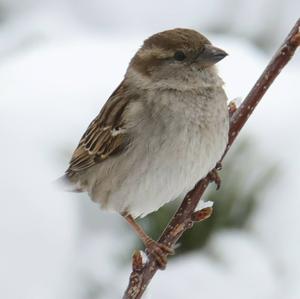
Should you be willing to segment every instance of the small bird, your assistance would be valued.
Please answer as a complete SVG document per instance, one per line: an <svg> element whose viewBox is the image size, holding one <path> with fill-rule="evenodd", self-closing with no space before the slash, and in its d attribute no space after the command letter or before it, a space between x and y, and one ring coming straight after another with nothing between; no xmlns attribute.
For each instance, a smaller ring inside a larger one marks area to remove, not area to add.
<svg viewBox="0 0 300 299"><path fill-rule="evenodd" d="M185 195L197 182L211 171L224 153L228 138L229 120L226 95L223 89L223 81L218 75L215 64L227 55L225 51L213 46L206 37L194 30L178 28L157 33L146 39L130 62L123 80L107 101L100 112L90 124L74 152L65 174L62 179L71 191L87 192L93 201L99 203L102 209L114 211L122 215L133 228L144 244L148 253L152 255L161 269L165 268L167 261L166 256L173 253L173 249L150 238L135 220L157 210L166 203Z"/></svg>

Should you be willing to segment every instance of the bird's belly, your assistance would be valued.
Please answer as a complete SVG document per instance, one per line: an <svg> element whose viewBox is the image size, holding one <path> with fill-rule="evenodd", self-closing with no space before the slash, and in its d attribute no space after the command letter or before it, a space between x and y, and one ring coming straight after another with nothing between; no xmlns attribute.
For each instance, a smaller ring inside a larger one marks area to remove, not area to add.
<svg viewBox="0 0 300 299"><path fill-rule="evenodd" d="M192 188L197 181L203 177L213 168L220 158L224 151L227 141L227 133L225 129L213 134L208 131L202 130L198 128L186 128L189 133L183 131L178 134L172 134L173 140L171 139L169 133L166 139L152 137L147 140L137 142L141 148L135 150L134 162L131 166L127 165L128 172L123 175L123 181L115 184L103 206L104 208L117 211L120 213L129 212L133 217L144 216L158 209L163 205L168 202L175 199ZM128 157L127 162L134 157Z"/></svg>

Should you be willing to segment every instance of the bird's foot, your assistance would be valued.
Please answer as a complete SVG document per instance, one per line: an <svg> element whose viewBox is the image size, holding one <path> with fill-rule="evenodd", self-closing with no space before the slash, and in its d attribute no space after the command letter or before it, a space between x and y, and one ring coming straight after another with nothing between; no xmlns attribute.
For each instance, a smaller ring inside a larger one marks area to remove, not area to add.
<svg viewBox="0 0 300 299"><path fill-rule="evenodd" d="M145 243L146 249L146 253L150 255L155 258L156 261L159 268L159 269L163 270L166 268L167 262L167 255L172 255L174 254L174 250L168 246L162 243L157 242L149 238Z"/></svg>
<svg viewBox="0 0 300 299"><path fill-rule="evenodd" d="M229 115L230 117L236 112L242 101L242 99L240 98L237 98L233 99L233 100L229 102L228 107Z"/></svg>
<svg viewBox="0 0 300 299"><path fill-rule="evenodd" d="M218 167L209 172L208 177L210 181L215 183L216 185L216 190L219 190L221 185L221 179L218 173L218 170L220 170L222 166L220 165L222 164L215 166Z"/></svg>
<svg viewBox="0 0 300 299"><path fill-rule="evenodd" d="M222 170L223 167L222 162L217 162L215 168L215 169L219 171Z"/></svg>

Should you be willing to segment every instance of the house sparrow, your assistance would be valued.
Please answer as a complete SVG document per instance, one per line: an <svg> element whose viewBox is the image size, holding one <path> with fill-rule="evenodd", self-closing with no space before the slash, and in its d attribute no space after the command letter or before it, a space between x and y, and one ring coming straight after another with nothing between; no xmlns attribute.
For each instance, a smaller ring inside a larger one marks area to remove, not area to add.
<svg viewBox="0 0 300 299"><path fill-rule="evenodd" d="M163 269L166 264L166 255L172 253L173 249L150 238L135 221L135 217L142 217L158 209L168 202L182 196L193 187L198 180L204 177L212 170L223 154L227 143L229 126L229 119L227 107L227 98L222 87L223 83L214 65L227 55L224 51L213 46L208 39L198 32L188 29L172 29L155 34L144 41L143 45L132 58L123 80L108 100L82 137L72 156L69 166L63 178L72 191L87 191L92 200L100 204L102 209L115 211L122 215L134 229L145 245L148 252L154 256L159 267Z"/></svg>

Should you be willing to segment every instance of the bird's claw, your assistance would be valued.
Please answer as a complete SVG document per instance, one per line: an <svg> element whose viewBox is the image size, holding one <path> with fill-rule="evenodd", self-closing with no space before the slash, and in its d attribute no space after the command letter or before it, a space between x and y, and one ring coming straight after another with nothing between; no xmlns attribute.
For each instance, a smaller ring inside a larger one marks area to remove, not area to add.
<svg viewBox="0 0 300 299"><path fill-rule="evenodd" d="M217 162L216 167L215 165L215 169L219 171L222 170L223 167L222 162Z"/></svg>
<svg viewBox="0 0 300 299"><path fill-rule="evenodd" d="M156 261L159 268L159 269L163 270L166 268L167 262L167 255L172 255L174 254L174 250L168 246L162 243L157 242L151 239L148 241L147 242L146 247L146 251L149 255L153 256Z"/></svg>
<svg viewBox="0 0 300 299"><path fill-rule="evenodd" d="M216 185L216 190L219 190L221 185L221 179L219 175L218 174L217 169L213 169L213 170L209 172L208 177L210 181L215 183Z"/></svg>

